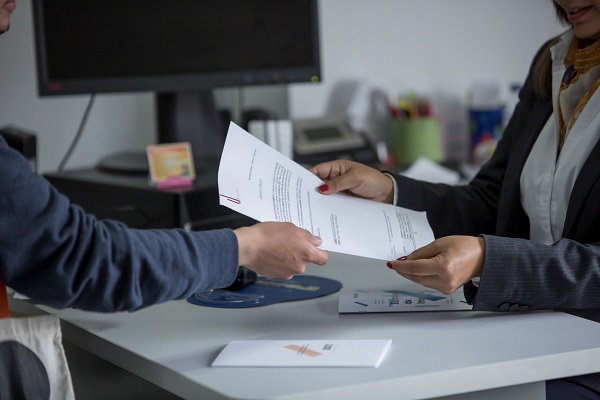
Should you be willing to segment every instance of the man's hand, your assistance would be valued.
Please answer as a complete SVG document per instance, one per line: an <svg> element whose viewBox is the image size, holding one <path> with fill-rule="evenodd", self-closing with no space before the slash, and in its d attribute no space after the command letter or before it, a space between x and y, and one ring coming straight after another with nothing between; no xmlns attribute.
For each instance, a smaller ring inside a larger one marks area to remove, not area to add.
<svg viewBox="0 0 600 400"><path fill-rule="evenodd" d="M265 277L272 278L290 279L295 275L304 273L307 263L313 263L324 266L328 260L328 253L318 248L323 241L306 230L297 227L291 223L275 222L265 222L249 227L245 227L233 230L238 239L239 255L239 264L248 268Z"/></svg>

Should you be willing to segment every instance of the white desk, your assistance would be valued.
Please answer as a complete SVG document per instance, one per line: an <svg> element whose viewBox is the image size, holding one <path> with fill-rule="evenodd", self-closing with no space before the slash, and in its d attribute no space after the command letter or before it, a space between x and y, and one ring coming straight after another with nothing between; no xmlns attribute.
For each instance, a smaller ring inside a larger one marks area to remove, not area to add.
<svg viewBox="0 0 600 400"><path fill-rule="evenodd" d="M543 380L600 371L600 324L561 313L549 312L512 313L438 312L384 314L339 315L337 311L338 293L321 298L249 309L222 309L201 307L182 301L169 302L132 313L100 314L71 310L42 309L62 317L64 339L183 398L204 399L421 399L448 396L452 399L499 398L523 399L544 398ZM393 346L378 369L226 368L211 368L209 363L228 342L235 339L393 339ZM348 288L398 288L407 282L386 267L384 262L331 253L328 267L310 266L307 273L338 279Z"/></svg>

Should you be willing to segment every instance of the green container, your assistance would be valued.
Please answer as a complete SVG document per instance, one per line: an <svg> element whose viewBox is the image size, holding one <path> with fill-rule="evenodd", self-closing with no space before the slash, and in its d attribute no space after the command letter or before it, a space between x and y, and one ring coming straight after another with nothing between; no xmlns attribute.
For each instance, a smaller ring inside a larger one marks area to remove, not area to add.
<svg viewBox="0 0 600 400"><path fill-rule="evenodd" d="M389 142L389 150L397 164L404 165L409 165L420 157L425 157L437 162L443 161L443 147L440 123L437 118L420 117L422 118L393 120L391 124Z"/></svg>

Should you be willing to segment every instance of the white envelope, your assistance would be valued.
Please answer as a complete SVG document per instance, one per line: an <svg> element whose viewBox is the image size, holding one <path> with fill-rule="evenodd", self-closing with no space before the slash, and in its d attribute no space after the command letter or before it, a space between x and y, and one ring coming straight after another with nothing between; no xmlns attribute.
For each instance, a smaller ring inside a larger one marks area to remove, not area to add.
<svg viewBox="0 0 600 400"><path fill-rule="evenodd" d="M385 340L268 340L232 341L226 346L212 363L212 367L370 367L374 368L378 367L389 349L392 342L389 338Z"/></svg>

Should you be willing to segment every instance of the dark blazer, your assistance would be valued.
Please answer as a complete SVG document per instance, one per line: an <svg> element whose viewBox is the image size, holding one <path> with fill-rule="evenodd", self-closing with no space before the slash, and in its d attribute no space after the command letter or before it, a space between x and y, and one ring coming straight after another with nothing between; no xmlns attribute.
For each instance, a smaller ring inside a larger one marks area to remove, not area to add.
<svg viewBox="0 0 600 400"><path fill-rule="evenodd" d="M541 130L552 113L551 99L538 99L533 90L532 69L529 75L520 94L520 101L492 157L467 186L452 186L419 182L402 176L396 177L399 190L399 206L427 212L428 219L436 237L451 235L482 235L486 242L484 265L479 288L475 288L470 282L465 285L465 296L476 310L519 311L548 309L561 310L600 322L600 143L596 144L584 165L574 185L568 206L562 239L550 246L529 242L529 220L521 205L520 175L527 158Z"/></svg>
<svg viewBox="0 0 600 400"><path fill-rule="evenodd" d="M426 212L436 238L451 235L483 235L486 243L484 263L479 289L469 282L464 285L465 297L475 310L512 312L548 309L558 310L600 322L600 142L596 144L576 179L569 201L562 238L551 246L529 242L529 220L521 205L520 175L527 158L537 138L552 112L551 99L538 99L533 90L532 69L520 94L520 101L492 157L467 186L452 186L420 182L401 176L396 176L399 193L398 206ZM600 393L600 373L568 378L573 382L591 388Z"/></svg>

